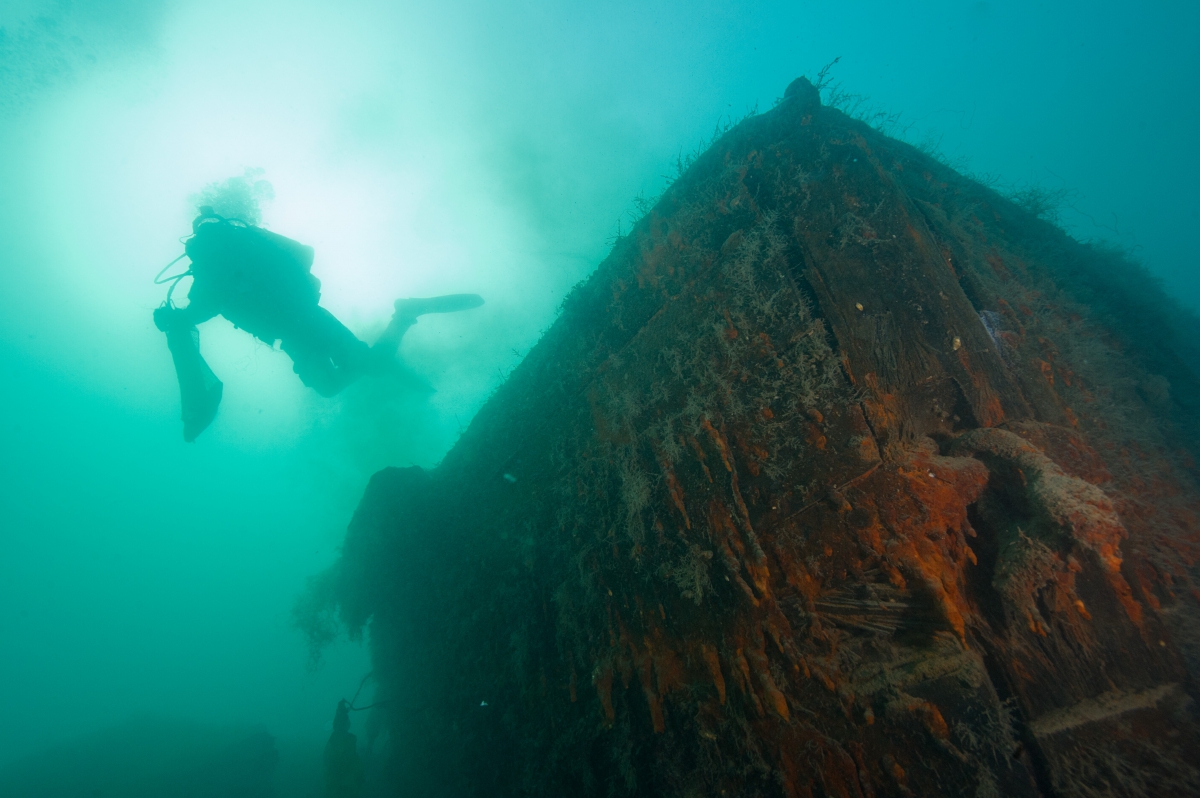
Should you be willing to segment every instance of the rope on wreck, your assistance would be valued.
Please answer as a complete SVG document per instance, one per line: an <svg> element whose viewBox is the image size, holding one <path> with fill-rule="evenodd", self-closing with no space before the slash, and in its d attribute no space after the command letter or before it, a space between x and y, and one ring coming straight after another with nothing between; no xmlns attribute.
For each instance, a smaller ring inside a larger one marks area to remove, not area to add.
<svg viewBox="0 0 1200 798"><path fill-rule="evenodd" d="M354 705L367 681L373 676L373 671L366 674L362 679L358 688L352 699L347 706L348 711L364 711L379 706L388 704L387 700L376 701L369 705L361 707L356 707Z"/></svg>

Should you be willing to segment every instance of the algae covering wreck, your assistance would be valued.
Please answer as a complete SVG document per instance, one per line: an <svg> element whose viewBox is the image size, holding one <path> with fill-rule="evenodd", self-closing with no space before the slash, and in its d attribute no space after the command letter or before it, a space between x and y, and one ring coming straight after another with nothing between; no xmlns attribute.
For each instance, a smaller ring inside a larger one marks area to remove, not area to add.
<svg viewBox="0 0 1200 798"><path fill-rule="evenodd" d="M743 120L694 162L564 305L561 316L435 469L387 469L375 475L350 526L341 560L315 583L308 610L316 635L321 607L370 640L382 718L391 736L388 789L416 795L1065 796L1196 794L1200 733L1193 696L1200 626L1197 454L1196 324L1119 254L1079 243L1011 201L832 108L801 78L772 111Z"/></svg>

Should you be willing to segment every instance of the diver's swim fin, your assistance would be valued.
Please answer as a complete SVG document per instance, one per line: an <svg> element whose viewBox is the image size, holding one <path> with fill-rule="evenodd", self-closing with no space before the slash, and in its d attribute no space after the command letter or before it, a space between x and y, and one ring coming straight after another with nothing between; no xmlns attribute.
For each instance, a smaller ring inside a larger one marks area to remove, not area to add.
<svg viewBox="0 0 1200 798"><path fill-rule="evenodd" d="M222 397L223 385L207 365L199 352L199 331L191 326L167 329L167 343L171 352L180 388L184 440L190 443L210 425L216 414Z"/></svg>
<svg viewBox="0 0 1200 798"><path fill-rule="evenodd" d="M182 415L183 425L183 435L185 442L194 442L197 436L209 426L215 417L223 394L223 384L217 379L214 384L205 389L203 393L192 397L191 402L184 398Z"/></svg>
<svg viewBox="0 0 1200 798"><path fill-rule="evenodd" d="M468 310L481 306L485 302L479 294L454 294L428 298L397 299L395 303L396 317L414 319L419 316L432 313L448 313Z"/></svg>
<svg viewBox="0 0 1200 798"><path fill-rule="evenodd" d="M429 298L417 298L399 299L394 302L395 312L387 327L371 348L371 359L375 370L385 370L393 362L398 348L405 333L417 320L418 316L434 313L448 313L472 309L484 304L483 298L476 294L453 294Z"/></svg>

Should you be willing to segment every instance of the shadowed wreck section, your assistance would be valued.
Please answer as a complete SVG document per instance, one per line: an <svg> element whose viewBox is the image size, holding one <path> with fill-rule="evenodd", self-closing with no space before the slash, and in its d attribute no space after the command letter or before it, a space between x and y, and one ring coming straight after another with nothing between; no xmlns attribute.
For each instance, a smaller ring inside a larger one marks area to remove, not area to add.
<svg viewBox="0 0 1200 798"><path fill-rule="evenodd" d="M1038 796L1162 795L1200 792L1200 727L1193 702L1200 619L1196 404L1200 386L1188 347L1199 327L1119 255L1079 243L993 192L829 107L803 78L772 111L744 120L699 157L564 305L562 314L435 470L388 469L375 475L350 526L341 560L315 583L312 606L335 611L353 634L368 630L391 753L385 793L440 795Z"/></svg>

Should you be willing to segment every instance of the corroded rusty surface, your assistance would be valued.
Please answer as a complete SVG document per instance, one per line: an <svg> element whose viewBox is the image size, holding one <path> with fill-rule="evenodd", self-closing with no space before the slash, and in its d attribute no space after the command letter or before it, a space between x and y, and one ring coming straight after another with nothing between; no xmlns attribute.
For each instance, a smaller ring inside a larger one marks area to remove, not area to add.
<svg viewBox="0 0 1200 798"><path fill-rule="evenodd" d="M779 106L734 128L699 159L564 305L564 312L436 470L387 469L374 477L325 586L351 630L368 626L392 749L391 785L414 794L876 796L941 795L1166 795L1200 791L1194 687L1200 595L1195 588L1200 502L1194 477L1196 375L1135 308L1112 311L1079 276L1131 267L1081 244L919 153L819 104L812 86L799 80Z"/></svg>

